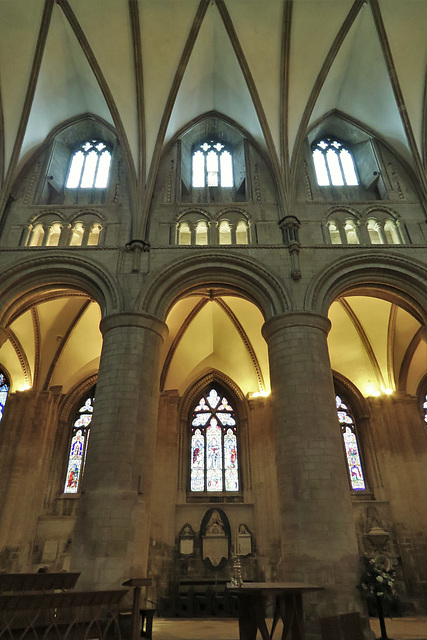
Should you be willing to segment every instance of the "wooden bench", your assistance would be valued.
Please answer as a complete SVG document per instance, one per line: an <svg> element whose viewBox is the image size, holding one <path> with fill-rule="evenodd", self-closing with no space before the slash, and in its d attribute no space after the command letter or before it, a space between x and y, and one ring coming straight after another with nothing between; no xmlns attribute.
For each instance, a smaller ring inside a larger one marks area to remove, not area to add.
<svg viewBox="0 0 427 640"><path fill-rule="evenodd" d="M91 639L106 640L107 636L122 639L118 621L118 614L120 602L127 591L123 589L91 592L63 591L75 585L79 574L0 574L0 640L18 640L29 637L33 640L58 640L62 638L69 640L78 640Z"/></svg>
<svg viewBox="0 0 427 640"><path fill-rule="evenodd" d="M71 573L61 572L59 573L30 573L8 574L0 574L0 593L25 592L31 592L35 591L42 592L58 590L64 591L74 588L81 573Z"/></svg>

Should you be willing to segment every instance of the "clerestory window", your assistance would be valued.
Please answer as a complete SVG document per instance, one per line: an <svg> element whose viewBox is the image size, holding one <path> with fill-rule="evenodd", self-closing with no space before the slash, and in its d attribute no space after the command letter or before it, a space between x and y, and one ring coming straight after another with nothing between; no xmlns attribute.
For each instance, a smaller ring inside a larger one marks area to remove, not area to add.
<svg viewBox="0 0 427 640"><path fill-rule="evenodd" d="M215 386L210 386L200 398L192 413L191 422L190 471L190 492L239 492L239 473L237 427L237 416L228 398Z"/></svg>
<svg viewBox="0 0 427 640"><path fill-rule="evenodd" d="M106 144L99 140L89 140L80 145L71 158L66 185L70 189L93 189L91 188L104 189L107 187L111 161L111 153Z"/></svg>
<svg viewBox="0 0 427 640"><path fill-rule="evenodd" d="M359 183L352 154L341 142L335 139L327 137L312 145L312 156L316 174L317 182L319 186L357 186Z"/></svg>
<svg viewBox="0 0 427 640"><path fill-rule="evenodd" d="M64 487L64 493L69 494L77 494L80 490L85 465L90 432L94 402L94 395L95 389L93 388L79 403L78 408L73 415L72 422L73 426L70 446L68 456L67 468Z"/></svg>
<svg viewBox="0 0 427 640"><path fill-rule="evenodd" d="M351 487L353 491L362 491L366 490L366 486L362 466L356 431L356 426L352 415L346 404L344 404L340 396L336 395L336 403L338 419L340 424L343 438L347 464Z"/></svg>
<svg viewBox="0 0 427 640"><path fill-rule="evenodd" d="M193 152L192 161L192 186L196 188L207 187L216 187L231 188L234 184L233 176L232 155L222 143L214 141L207 141L202 144L198 145Z"/></svg>

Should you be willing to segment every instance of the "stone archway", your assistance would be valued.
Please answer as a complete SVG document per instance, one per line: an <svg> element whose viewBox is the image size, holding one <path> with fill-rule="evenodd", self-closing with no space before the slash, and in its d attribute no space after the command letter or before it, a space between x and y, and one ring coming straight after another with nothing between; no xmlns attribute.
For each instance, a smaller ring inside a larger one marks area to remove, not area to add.
<svg viewBox="0 0 427 640"><path fill-rule="evenodd" d="M207 289L221 287L238 293L258 306L266 320L272 317L293 309L294 305L292 294L280 278L261 263L225 252L215 251L207 251L202 255L194 255L171 262L166 268L157 271L149 278L142 288L135 304L135 310L142 310L159 318L164 319L172 304L180 297L202 287Z"/></svg>

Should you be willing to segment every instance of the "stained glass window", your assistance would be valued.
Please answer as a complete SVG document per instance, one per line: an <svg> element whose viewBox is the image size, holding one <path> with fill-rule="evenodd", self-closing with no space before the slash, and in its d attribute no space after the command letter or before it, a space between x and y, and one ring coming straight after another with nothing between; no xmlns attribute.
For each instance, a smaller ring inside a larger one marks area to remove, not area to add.
<svg viewBox="0 0 427 640"><path fill-rule="evenodd" d="M197 147L193 153L192 164L192 186L198 188L207 186L212 187L233 187L233 175L232 156L222 143L213 141L205 142Z"/></svg>
<svg viewBox="0 0 427 640"><path fill-rule="evenodd" d="M64 489L64 493L79 493L84 470L90 433L90 427L92 419L94 400L94 388L89 395L83 400L74 416L72 434L68 458Z"/></svg>
<svg viewBox="0 0 427 640"><path fill-rule="evenodd" d="M312 155L315 168L317 181L319 186L357 186L359 183L352 155L339 141L331 138L324 138L312 146Z"/></svg>
<svg viewBox="0 0 427 640"><path fill-rule="evenodd" d="M424 421L426 424L426 428L427 426L427 393L424 398L423 407Z"/></svg>
<svg viewBox="0 0 427 640"><path fill-rule="evenodd" d="M0 420L2 419L4 408L7 398L10 386L5 375L0 371Z"/></svg>
<svg viewBox="0 0 427 640"><path fill-rule="evenodd" d="M348 408L337 394L336 399L336 404L338 417L341 427L343 437L347 463L351 485L352 489L356 491L366 489L360 456L354 420Z"/></svg>
<svg viewBox="0 0 427 640"><path fill-rule="evenodd" d="M234 492L239 491L239 487L237 431L237 420L234 410L229 401L218 388L212 387L200 398L193 412L191 422L191 435L190 488L191 492Z"/></svg>
<svg viewBox="0 0 427 640"><path fill-rule="evenodd" d="M84 189L99 188L106 188L108 181L111 159L111 153L104 142L97 140L91 140L82 144L74 153L71 160L66 186L71 189L80 188Z"/></svg>

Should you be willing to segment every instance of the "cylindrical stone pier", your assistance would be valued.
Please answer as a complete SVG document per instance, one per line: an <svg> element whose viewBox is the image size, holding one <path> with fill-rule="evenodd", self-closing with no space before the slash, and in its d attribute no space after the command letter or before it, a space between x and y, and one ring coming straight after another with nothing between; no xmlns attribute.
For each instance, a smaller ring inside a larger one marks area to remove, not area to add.
<svg viewBox="0 0 427 640"><path fill-rule="evenodd" d="M132 577L144 577L147 568L150 528L150 506L158 407L160 350L167 329L165 324L154 317L140 313L124 313L108 316L101 321L101 330L104 337L87 460L77 515L73 548L72 571L80 571L79 588L96 589L120 587L123 581Z"/></svg>
<svg viewBox="0 0 427 640"><path fill-rule="evenodd" d="M263 334L268 344L271 376L273 420L276 442L276 459L278 479L282 543L282 557L279 570L279 579L317 584L325 587L325 591L319 593L313 616L317 617L361 610L361 604L356 587L359 580L358 553L343 446L334 399L334 389L326 338L331 324L327 318L312 313L294 312L273 318L264 325Z"/></svg>

